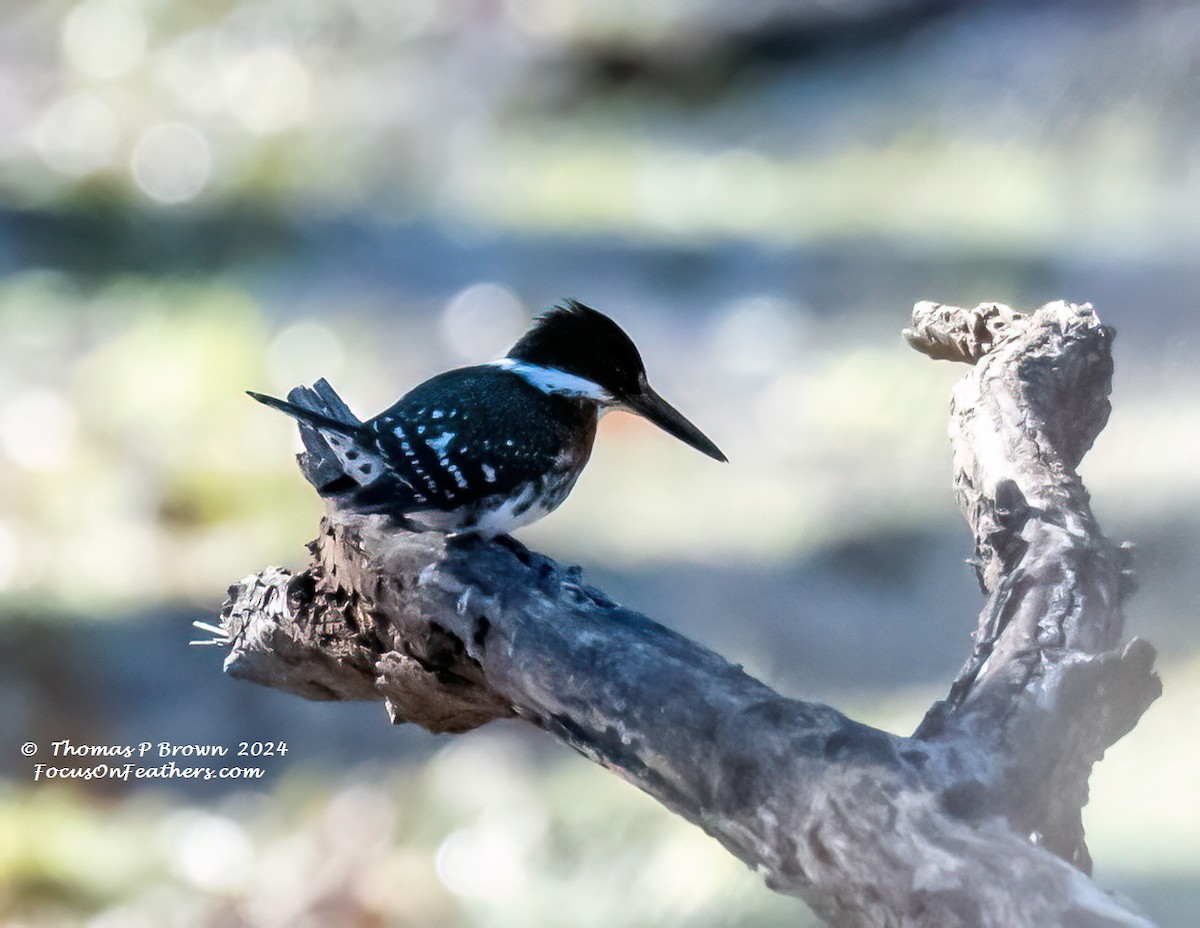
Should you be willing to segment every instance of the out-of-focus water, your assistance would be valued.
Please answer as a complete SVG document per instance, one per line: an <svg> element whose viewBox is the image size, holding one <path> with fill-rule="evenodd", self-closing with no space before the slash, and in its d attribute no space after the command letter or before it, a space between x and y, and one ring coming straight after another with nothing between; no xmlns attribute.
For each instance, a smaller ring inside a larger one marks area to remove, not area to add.
<svg viewBox="0 0 1200 928"><path fill-rule="evenodd" d="M501 728L456 741L387 727L379 706L317 706L224 679L216 651L187 650L191 618L212 618L228 583L271 562L300 563L320 507L294 469L292 426L241 395L329 377L360 413L372 413L433 371L500 355L534 311L570 295L611 313L638 341L654 384L730 454L722 468L625 416L605 419L594 460L567 505L521 535L530 545L576 563L615 597L710 645L788 694L825 701L899 731L912 726L966 656L978 598L950 489L945 407L958 370L917 357L898 337L912 302L1089 300L1118 332L1112 420L1081 468L1106 531L1138 543L1142 589L1130 604L1130 628L1161 647L1165 697L1097 770L1087 820L1101 881L1133 894L1165 925L1185 925L1196 908L1199 756L1183 737L1199 679L1200 395L1192 357L1200 346L1195 61L1200 22L1193 4L855 4L648 4L624 10L597 2L228 4L86 0L13 7L0 33L0 741L286 739L293 747L260 789L215 784L42 788L14 749L0 757L0 802L17 838L0 838L0 912L26 924L226 924L587 925L641 925L794 924L800 906L775 898L697 833L543 741ZM368 827L338 837L347 814Z"/></svg>

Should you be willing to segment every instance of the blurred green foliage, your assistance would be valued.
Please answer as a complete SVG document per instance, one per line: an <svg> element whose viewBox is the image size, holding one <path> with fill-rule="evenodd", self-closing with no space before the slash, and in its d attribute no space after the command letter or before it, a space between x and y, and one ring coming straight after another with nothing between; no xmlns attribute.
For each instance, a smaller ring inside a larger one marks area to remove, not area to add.
<svg viewBox="0 0 1200 928"><path fill-rule="evenodd" d="M118 278L93 287L82 286L59 274L40 273L9 278L0 288L0 359L6 379L0 422L0 475L6 489L0 509L0 530L12 548L4 572L4 586L18 599L45 605L56 602L93 613L162 597L210 595L217 576L202 565L220 563L226 572L239 570L227 543L235 531L240 538L279 539L300 529L279 471L288 458L284 435L273 442L252 416L241 386L261 381L268 334L257 305L243 291L218 283Z"/></svg>

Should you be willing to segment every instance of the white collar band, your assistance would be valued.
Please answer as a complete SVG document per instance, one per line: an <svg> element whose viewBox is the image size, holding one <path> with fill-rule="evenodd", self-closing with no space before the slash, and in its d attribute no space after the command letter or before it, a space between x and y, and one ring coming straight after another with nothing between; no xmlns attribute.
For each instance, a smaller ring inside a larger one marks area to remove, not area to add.
<svg viewBox="0 0 1200 928"><path fill-rule="evenodd" d="M510 371L544 393L576 397L586 398L602 405L609 405L615 403L615 398L606 390L598 384L585 378L560 370L506 358L491 363L499 368Z"/></svg>

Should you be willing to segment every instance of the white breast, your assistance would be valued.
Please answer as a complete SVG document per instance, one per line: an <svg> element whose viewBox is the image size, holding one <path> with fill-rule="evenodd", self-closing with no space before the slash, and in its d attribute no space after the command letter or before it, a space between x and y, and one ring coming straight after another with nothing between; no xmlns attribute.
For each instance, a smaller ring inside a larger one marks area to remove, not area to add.
<svg viewBox="0 0 1200 928"><path fill-rule="evenodd" d="M424 529L449 532L461 530L472 531L486 538L508 533L536 521L555 509L564 501L574 484L577 474L563 473L556 478L546 492L539 494L535 483L528 484L517 494L510 497L496 496L487 498L475 504L448 511L431 510L410 512L406 517Z"/></svg>

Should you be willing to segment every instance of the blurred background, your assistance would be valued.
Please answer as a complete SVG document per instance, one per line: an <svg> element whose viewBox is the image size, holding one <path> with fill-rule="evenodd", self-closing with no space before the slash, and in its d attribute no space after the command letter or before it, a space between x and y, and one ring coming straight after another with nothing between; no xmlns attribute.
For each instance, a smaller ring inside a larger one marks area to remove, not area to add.
<svg viewBox="0 0 1200 928"><path fill-rule="evenodd" d="M627 415L606 417L591 466L562 510L519 534L625 603L716 649L788 695L828 702L864 720L908 733L962 664L981 599L969 567L970 539L951 499L946 405L961 370L917 356L899 338L914 301L1090 302L1118 330L1113 418L1081 468L1107 533L1137 543L1142 587L1129 606L1129 630L1157 644L1166 694L1096 769L1085 819L1100 884L1131 895L1164 926L1190 926L1200 905L1200 624L1200 386L1198 378L1200 262L1200 8L1189 2L955 2L951 0L474 0L284 0L3 2L0 20L0 920L11 926L771 926L815 924L799 901L777 896L699 831L538 733L500 724L454 739L388 725L381 705L316 705L222 677L220 650L189 649L190 620L213 618L230 583L269 564L300 565L322 509L295 467L293 425L243 396L328 377L361 416L372 414L436 370L500 356L537 310L570 295L611 313L641 346L653 383L722 447L732 462L721 467ZM62 737L83 743L287 741L257 783L32 782L33 765Z"/></svg>

